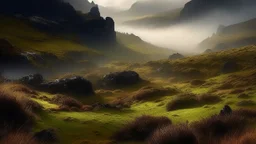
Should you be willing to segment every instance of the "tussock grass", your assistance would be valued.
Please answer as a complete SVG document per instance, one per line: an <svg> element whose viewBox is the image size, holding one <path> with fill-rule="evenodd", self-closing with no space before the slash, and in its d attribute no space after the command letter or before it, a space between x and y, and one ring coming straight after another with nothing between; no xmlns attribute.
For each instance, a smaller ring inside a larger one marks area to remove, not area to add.
<svg viewBox="0 0 256 144"><path fill-rule="evenodd" d="M83 104L77 100L71 97L63 95L56 95L56 96L52 98L52 102L58 104L63 108L72 109L70 108L75 108L79 109L82 108Z"/></svg>
<svg viewBox="0 0 256 144"><path fill-rule="evenodd" d="M34 118L29 111L25 108L23 103L15 98L15 97L8 93L0 92L0 111L1 115L0 120L0 136L1 136L11 131L19 130L20 131L24 130L26 131L30 130L34 123Z"/></svg>
<svg viewBox="0 0 256 144"><path fill-rule="evenodd" d="M225 116L220 116L216 115L209 118L206 118L196 122L192 123L192 126L195 131L198 138L201 143L210 143L213 141L218 141L226 137L235 133L239 133L244 131L247 127L248 121L249 120L244 117L240 115L236 115L232 114L231 115Z"/></svg>
<svg viewBox="0 0 256 144"><path fill-rule="evenodd" d="M172 95L174 95L180 92L177 89L173 88L160 88L148 87L144 87L139 90L135 92L134 93L132 96L133 99L136 100L145 100L156 97L159 98L163 96Z"/></svg>
<svg viewBox="0 0 256 144"><path fill-rule="evenodd" d="M194 134L192 129L187 125L178 125L174 126L172 125L168 125L170 126L163 127L156 130L148 140L147 144L198 144L198 141L196 135Z"/></svg>
<svg viewBox="0 0 256 144"><path fill-rule="evenodd" d="M145 116L138 117L133 121L127 124L113 135L113 139L120 141L143 141L147 139L157 128L169 125L173 124L172 123L170 119L166 117L157 117L149 116L143 115Z"/></svg>
<svg viewBox="0 0 256 144"><path fill-rule="evenodd" d="M238 134L238 136L234 134L234 135L229 137L222 141L221 140L221 144L255 144L256 142L256 134L255 130L253 131L248 131L239 136Z"/></svg>
<svg viewBox="0 0 256 144"><path fill-rule="evenodd" d="M167 105L167 111L173 111L173 110L189 108L195 107L202 106L206 104L212 104L217 103L221 101L221 98L218 96L210 94L203 94L198 96L194 94L190 93L187 93L176 96L172 101L170 101Z"/></svg>
<svg viewBox="0 0 256 144"><path fill-rule="evenodd" d="M18 132L16 133L11 133L9 134L1 140L0 141L1 144L41 144L33 138L34 137L29 134L25 133Z"/></svg>

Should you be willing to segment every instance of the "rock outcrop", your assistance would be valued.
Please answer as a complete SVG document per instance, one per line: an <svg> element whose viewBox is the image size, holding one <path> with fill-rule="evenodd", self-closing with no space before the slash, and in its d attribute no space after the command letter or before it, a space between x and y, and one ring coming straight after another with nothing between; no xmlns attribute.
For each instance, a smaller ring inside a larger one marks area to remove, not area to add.
<svg viewBox="0 0 256 144"><path fill-rule="evenodd" d="M117 87L128 86L136 84L142 81L142 80L139 75L139 74L133 71L125 71L121 72L118 72L112 73L105 75L101 81L102 82L100 82L103 87Z"/></svg>
<svg viewBox="0 0 256 144"><path fill-rule="evenodd" d="M104 19L100 14L98 6L94 4L89 5L95 5L91 9L87 14L82 14L76 11L70 4L65 2L62 0L38 0L35 2L32 0L27 0L23 1L17 0L2 0L0 7L0 13L13 16L27 20L32 23L33 26L41 30L53 33L66 33L71 34L69 33L75 34L84 42L90 43L89 42L98 44L101 43L116 43L115 38L114 23L113 19L109 18ZM16 16L19 15L19 17Z"/></svg>
<svg viewBox="0 0 256 144"><path fill-rule="evenodd" d="M47 91L51 93L69 94L71 94L69 93L80 95L93 95L94 93L93 87L91 82L81 77L71 77L73 78L60 79L54 80L56 81L41 84L39 88L40 88L43 90Z"/></svg>
<svg viewBox="0 0 256 144"><path fill-rule="evenodd" d="M174 60L184 58L184 56L178 53L174 53L176 54L171 54L173 55L169 56L169 60Z"/></svg>

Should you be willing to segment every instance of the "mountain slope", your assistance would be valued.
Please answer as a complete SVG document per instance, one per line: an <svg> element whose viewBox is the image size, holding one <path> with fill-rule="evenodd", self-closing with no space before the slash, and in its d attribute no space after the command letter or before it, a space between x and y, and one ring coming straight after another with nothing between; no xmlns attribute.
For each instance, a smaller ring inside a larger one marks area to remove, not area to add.
<svg viewBox="0 0 256 144"><path fill-rule="evenodd" d="M124 22L123 24L131 26L148 27L162 27L169 26L171 24L177 23L178 18L179 19L181 8L177 9L176 9L164 12L158 13L153 15L149 15L141 17L134 19L129 20Z"/></svg>
<svg viewBox="0 0 256 144"><path fill-rule="evenodd" d="M139 37L132 34L117 33L117 41L122 44L124 45L128 48L136 52L146 55L146 57L148 57L153 60L162 59L167 57L171 54L175 52L174 51L170 49L158 47L149 43L146 42L139 38Z"/></svg>
<svg viewBox="0 0 256 144"><path fill-rule="evenodd" d="M215 51L244 46L252 44L256 44L256 19L253 19L248 21L232 25L225 27L220 27L216 34L215 34L201 42L198 46L200 48L205 50L208 49L212 49Z"/></svg>

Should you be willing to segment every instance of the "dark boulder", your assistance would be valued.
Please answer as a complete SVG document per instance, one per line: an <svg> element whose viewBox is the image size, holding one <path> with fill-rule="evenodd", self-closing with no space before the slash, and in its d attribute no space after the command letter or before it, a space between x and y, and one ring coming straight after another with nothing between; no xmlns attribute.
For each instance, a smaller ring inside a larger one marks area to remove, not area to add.
<svg viewBox="0 0 256 144"><path fill-rule="evenodd" d="M58 142L58 137L54 129L46 129L39 132L36 132L34 135L34 139L38 140L39 142L48 143L54 143Z"/></svg>
<svg viewBox="0 0 256 144"><path fill-rule="evenodd" d="M224 64L222 68L222 72L225 73L229 73L237 71L239 68L238 64L234 61L229 61L225 63Z"/></svg>
<svg viewBox="0 0 256 144"><path fill-rule="evenodd" d="M117 72L108 74L103 77L102 82L102 86L107 87L119 87L133 85L138 83L142 81L142 80L139 75L139 74L133 71L124 71L122 72Z"/></svg>
<svg viewBox="0 0 256 144"><path fill-rule="evenodd" d="M58 79L53 82L45 83L41 84L41 88L52 93L58 93L67 94L69 93L81 95L90 95L94 94L94 89L93 91L92 83L89 81L81 77L71 77L73 78L59 79Z"/></svg>
<svg viewBox="0 0 256 144"><path fill-rule="evenodd" d="M44 80L44 79L42 75L40 74L33 74L23 77L19 80L21 83L33 86L38 86L45 81Z"/></svg>
<svg viewBox="0 0 256 144"><path fill-rule="evenodd" d="M225 105L223 109L221 110L219 115L223 116L232 114L232 110L230 106L226 105Z"/></svg>
<svg viewBox="0 0 256 144"><path fill-rule="evenodd" d="M178 53L174 53L176 54L171 54L173 55L169 56L169 60L174 60L184 58L184 56Z"/></svg>

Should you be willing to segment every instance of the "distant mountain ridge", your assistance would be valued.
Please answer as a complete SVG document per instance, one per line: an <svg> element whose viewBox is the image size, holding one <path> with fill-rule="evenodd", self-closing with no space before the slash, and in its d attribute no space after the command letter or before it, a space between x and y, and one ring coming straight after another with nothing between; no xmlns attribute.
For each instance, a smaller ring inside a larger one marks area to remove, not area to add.
<svg viewBox="0 0 256 144"><path fill-rule="evenodd" d="M181 18L185 19L190 18L188 19L196 18L202 16L204 16L212 12L217 11L233 14L231 13L236 12L241 13L244 11L248 8L256 8L256 1L254 0L191 0L191 1L185 4L184 8L181 12Z"/></svg>
<svg viewBox="0 0 256 144"><path fill-rule="evenodd" d="M256 18L253 19L245 22L244 22L228 26L220 26L216 33L217 34L214 34L210 37L201 42L198 46L198 48L206 50L206 49L210 49L214 51L226 50L227 49L245 46L250 45L255 45L256 43Z"/></svg>

